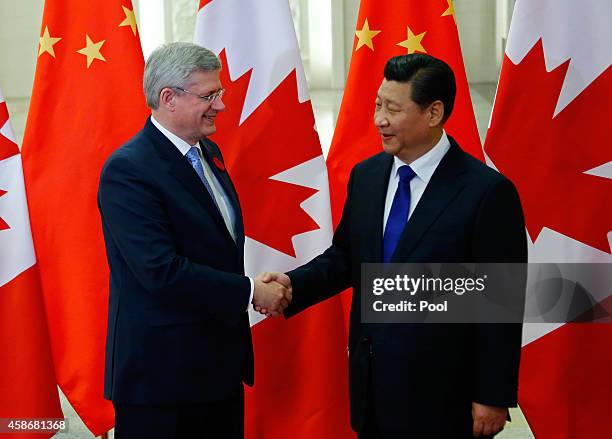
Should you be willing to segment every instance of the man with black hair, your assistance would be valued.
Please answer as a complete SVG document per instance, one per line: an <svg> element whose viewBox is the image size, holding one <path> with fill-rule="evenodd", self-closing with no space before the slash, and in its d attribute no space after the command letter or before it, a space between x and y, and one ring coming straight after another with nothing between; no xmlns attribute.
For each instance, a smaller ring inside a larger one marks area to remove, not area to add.
<svg viewBox="0 0 612 439"><path fill-rule="evenodd" d="M309 263L286 274L269 272L263 281L273 279L293 288L293 301L284 314L291 316L349 287L353 288L349 341L349 367L351 423L360 439L385 438L467 438L492 436L504 427L508 407L516 405L521 333L520 324L366 324L361 322L361 263L526 262L527 255L524 219L518 195L513 184L507 179L464 152L444 130L444 124L452 113L456 90L453 72L446 63L423 53L391 58L386 65L383 80L377 94L374 122L380 134L384 151L356 165L351 172L343 214L330 247Z"/></svg>

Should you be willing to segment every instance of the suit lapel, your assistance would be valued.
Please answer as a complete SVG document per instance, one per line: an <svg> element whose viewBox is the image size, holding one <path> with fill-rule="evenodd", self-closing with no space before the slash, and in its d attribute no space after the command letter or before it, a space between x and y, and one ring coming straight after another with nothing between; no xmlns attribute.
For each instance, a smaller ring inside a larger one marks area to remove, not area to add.
<svg viewBox="0 0 612 439"><path fill-rule="evenodd" d="M243 246L244 240L244 228L242 214L236 190L232 182L226 169L220 170L216 162L220 163L224 166L222 158L215 153L208 139L205 139L200 142L204 156L210 168L226 193L232 205L236 218L236 227L237 241L242 241L242 245L238 242L236 243Z"/></svg>
<svg viewBox="0 0 612 439"><path fill-rule="evenodd" d="M465 184L457 176L463 172L462 157L463 153L455 142L451 139L451 147L438 166L427 186L416 208L403 231L391 262L405 262L429 228L440 216L447 207L463 188Z"/></svg>
<svg viewBox="0 0 612 439"><path fill-rule="evenodd" d="M210 214L214 219L220 228L224 230L229 240L233 241L222 217L214 201L206 189L196 172L188 161L172 143L169 139L165 136L153 125L149 119L146 124L144 130L147 135L152 138L154 147L167 165L169 173L181 183L185 188Z"/></svg>
<svg viewBox="0 0 612 439"><path fill-rule="evenodd" d="M231 206L237 211L239 211L239 205L237 197L237 194L226 170L219 169L217 163L221 163L224 166L223 162L219 156L215 154L206 138L201 143L202 150L206 161L217 179L230 199L233 205Z"/></svg>
<svg viewBox="0 0 612 439"><path fill-rule="evenodd" d="M371 233L374 238L371 247L372 253L367 259L367 261L375 262L383 259L383 230L384 210L389 179L393 163L393 156L384 153L380 155L381 163L371 169L371 174L365 180L367 182L365 198L368 202L367 206L368 212L364 215L366 222L364 226L370 236Z"/></svg>

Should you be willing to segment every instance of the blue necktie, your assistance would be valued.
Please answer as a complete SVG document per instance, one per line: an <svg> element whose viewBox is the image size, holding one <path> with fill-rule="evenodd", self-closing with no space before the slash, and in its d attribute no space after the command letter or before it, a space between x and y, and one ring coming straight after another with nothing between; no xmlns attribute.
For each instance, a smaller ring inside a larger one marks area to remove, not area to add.
<svg viewBox="0 0 612 439"><path fill-rule="evenodd" d="M410 182L416 175L409 166L405 165L398 169L399 178L400 180L393 200L391 209L387 221L383 238L383 262L390 262L392 256L396 248L407 221L410 208Z"/></svg>
<svg viewBox="0 0 612 439"><path fill-rule="evenodd" d="M205 177L203 168L198 149L196 146L190 148L190 149L185 156L188 160L198 175L211 197L214 203L219 211L219 207L218 205L211 187L208 181Z"/></svg>

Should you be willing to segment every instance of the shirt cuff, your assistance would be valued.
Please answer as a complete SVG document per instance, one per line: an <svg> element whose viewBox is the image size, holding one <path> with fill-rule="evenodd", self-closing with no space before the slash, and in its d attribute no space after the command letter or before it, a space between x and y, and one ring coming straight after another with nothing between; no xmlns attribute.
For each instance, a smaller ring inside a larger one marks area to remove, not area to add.
<svg viewBox="0 0 612 439"><path fill-rule="evenodd" d="M249 307L252 303L254 295L254 281L250 276L249 279L251 288L250 291L250 296L249 301L247 305L247 312L249 308Z"/></svg>

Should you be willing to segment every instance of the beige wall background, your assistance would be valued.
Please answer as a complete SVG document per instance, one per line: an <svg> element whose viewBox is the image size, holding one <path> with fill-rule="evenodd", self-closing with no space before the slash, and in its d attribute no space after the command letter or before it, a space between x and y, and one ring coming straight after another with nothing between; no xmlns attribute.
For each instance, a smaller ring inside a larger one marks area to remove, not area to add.
<svg viewBox="0 0 612 439"><path fill-rule="evenodd" d="M13 1L1 0L0 5L0 85L6 97L28 97L31 92L38 47L38 40L41 23L44 0L25 0Z"/></svg>

